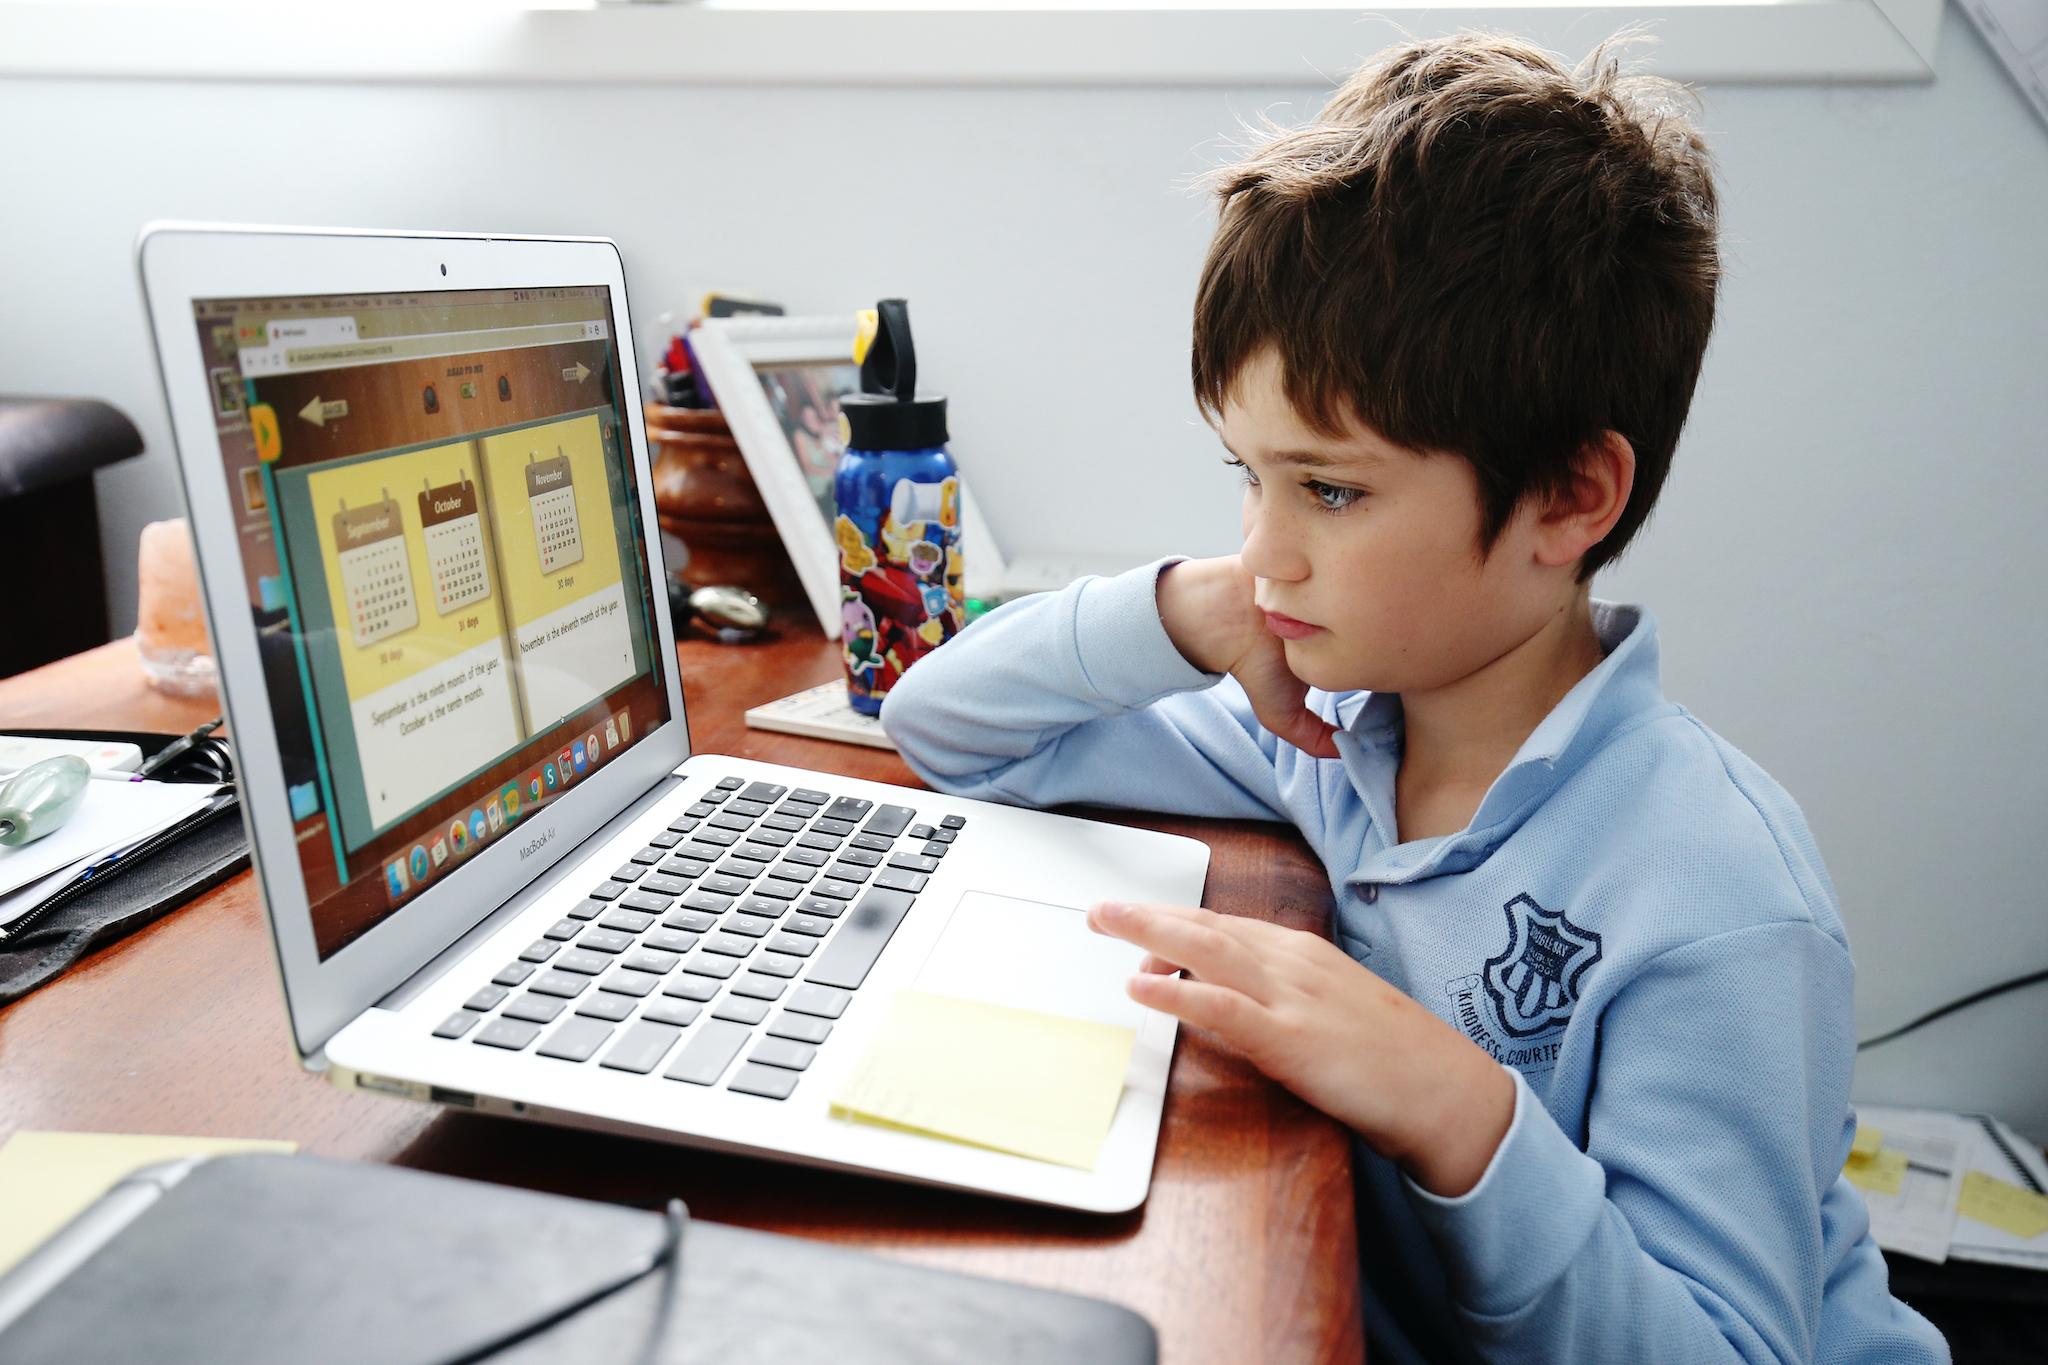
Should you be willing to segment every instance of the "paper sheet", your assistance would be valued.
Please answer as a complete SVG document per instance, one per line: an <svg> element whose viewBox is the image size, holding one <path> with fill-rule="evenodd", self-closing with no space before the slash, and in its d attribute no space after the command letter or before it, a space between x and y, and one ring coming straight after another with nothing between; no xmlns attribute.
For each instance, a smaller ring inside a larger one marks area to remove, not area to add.
<svg viewBox="0 0 2048 1365"><path fill-rule="evenodd" d="M211 784L90 780L79 808L55 831L27 844L13 847L0 846L0 897L106 850L124 845L190 814L220 789ZM0 922L9 917L9 908L0 903Z"/></svg>
<svg viewBox="0 0 2048 1365"><path fill-rule="evenodd" d="M292 1153L297 1144L276 1141L35 1131L19 1131L0 1148L0 1240L0 1273L7 1270L127 1175L144 1166L196 1155L257 1151Z"/></svg>
<svg viewBox="0 0 2048 1365"><path fill-rule="evenodd" d="M1899 1195L1909 1167L1908 1159L1903 1153L1894 1151L1878 1151L1865 1156L1852 1155L1844 1167L1845 1175L1868 1194Z"/></svg>
<svg viewBox="0 0 2048 1365"><path fill-rule="evenodd" d="M1115 1113L1135 1036L1132 1029L906 989L899 992L869 1051L832 1104L839 1117L905 1129L1083 1169L1093 1169Z"/></svg>
<svg viewBox="0 0 2048 1365"><path fill-rule="evenodd" d="M1871 1234L1881 1248L1940 1264L1947 1259L1955 1229L1963 1176L1976 1149L1977 1127L1956 1115L1937 1112L1863 1108L1859 1110L1859 1123L1881 1134L1881 1148L1873 1157L1852 1157L1844 1172L1862 1188L1869 1211Z"/></svg>
<svg viewBox="0 0 2048 1365"><path fill-rule="evenodd" d="M2048 1165L2026 1139L1992 1120L1932 1110L1895 1109L1859 1106L1857 1137L1843 1173L1864 1190L1871 1217L1871 1233L1881 1247L1938 1262L1950 1257L2048 1271L2048 1198L2026 1187L2028 1181L2048 1187ZM1870 1156L1857 1155L1869 1146L1865 1133L1879 1134L1878 1150ZM1884 1189L1900 1161L1905 1165L1896 1188ZM2003 1147L1988 1134L1987 1125L1999 1131Z"/></svg>

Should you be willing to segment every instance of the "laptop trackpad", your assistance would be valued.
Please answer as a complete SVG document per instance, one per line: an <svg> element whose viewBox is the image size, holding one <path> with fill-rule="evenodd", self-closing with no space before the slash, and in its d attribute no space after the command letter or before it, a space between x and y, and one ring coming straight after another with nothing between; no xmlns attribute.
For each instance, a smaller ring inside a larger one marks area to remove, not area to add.
<svg viewBox="0 0 2048 1365"><path fill-rule="evenodd" d="M1150 1012L1130 999L1124 985L1143 959L1143 951L1123 941L1095 934L1087 927L1084 910L972 890L963 894L914 983L917 990L1139 1029Z"/></svg>

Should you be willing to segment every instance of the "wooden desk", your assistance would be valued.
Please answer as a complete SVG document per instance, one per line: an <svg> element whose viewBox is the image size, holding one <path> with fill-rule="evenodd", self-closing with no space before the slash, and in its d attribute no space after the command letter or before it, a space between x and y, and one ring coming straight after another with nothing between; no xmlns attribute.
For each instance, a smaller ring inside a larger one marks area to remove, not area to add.
<svg viewBox="0 0 2048 1365"><path fill-rule="evenodd" d="M300 1068L290 1046L272 951L253 877L243 874L132 937L106 948L0 1014L0 1138L22 1128L286 1138L325 1156L378 1161L641 1206L678 1193L702 1217L861 1247L914 1261L1105 1297L1139 1310L1158 1327L1165 1365L1359 1361L1362 1351L1349 1148L1344 1130L1194 1032L1183 1030L1174 1060L1151 1196L1135 1214L1105 1218L645 1142L483 1117L338 1089ZM747 730L743 709L836 675L836 647L814 635L795 633L751 647L688 641L679 650L695 747L882 781L916 784L894 753ZM163 698L144 687L126 640L0 683L0 727L191 728L217 708ZM1204 839L1214 849L1206 902L1302 927L1322 927L1330 906L1322 870L1300 841L1268 824L1111 817Z"/></svg>

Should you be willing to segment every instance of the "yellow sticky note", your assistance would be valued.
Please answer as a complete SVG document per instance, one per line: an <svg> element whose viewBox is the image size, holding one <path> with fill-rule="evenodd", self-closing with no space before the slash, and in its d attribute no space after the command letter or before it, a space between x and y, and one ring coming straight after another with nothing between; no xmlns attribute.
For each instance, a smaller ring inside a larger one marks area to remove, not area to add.
<svg viewBox="0 0 2048 1365"><path fill-rule="evenodd" d="M0 1272L10 1268L124 1177L143 1166L190 1156L252 1151L293 1152L297 1144L271 1141L34 1131L20 1131L0 1147L0 1208L7 1212L0 1220Z"/></svg>
<svg viewBox="0 0 2048 1365"><path fill-rule="evenodd" d="M1961 1214L2022 1239L2035 1239L2048 1232L2048 1196L2029 1191L2009 1182L1972 1170L1965 1177L1959 1204Z"/></svg>
<svg viewBox="0 0 2048 1365"><path fill-rule="evenodd" d="M1881 1147L1883 1135L1881 1130L1859 1125L1855 1131L1850 1152L1851 1158L1868 1158L1876 1155Z"/></svg>
<svg viewBox="0 0 2048 1365"><path fill-rule="evenodd" d="M833 1102L833 1113L843 1118L886 1125L1083 1169L1093 1169L1117 1106L1135 1034L1128 1028L916 991L900 991L870 1049Z"/></svg>
<svg viewBox="0 0 2048 1365"><path fill-rule="evenodd" d="M1908 1159L1903 1152L1881 1150L1869 1157L1850 1156L1843 1170L1850 1181L1869 1192L1884 1195L1893 1195L1900 1191L1908 1165Z"/></svg>

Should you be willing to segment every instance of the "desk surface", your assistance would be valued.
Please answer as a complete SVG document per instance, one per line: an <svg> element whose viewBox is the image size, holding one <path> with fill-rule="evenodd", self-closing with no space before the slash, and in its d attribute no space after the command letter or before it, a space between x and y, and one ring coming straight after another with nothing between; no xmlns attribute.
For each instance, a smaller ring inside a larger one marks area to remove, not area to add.
<svg viewBox="0 0 2048 1365"><path fill-rule="evenodd" d="M132 937L106 948L0 1014L0 1138L22 1128L283 1138L326 1156L381 1161L578 1196L645 1204L679 1193L699 1217L856 1246L914 1261L1105 1297L1139 1310L1159 1328L1165 1364L1356 1361L1362 1357L1349 1149L1343 1129L1189 1029L1176 1048L1150 1200L1134 1214L1105 1218L645 1142L471 1115L336 1088L300 1069L289 1045L271 947L254 879L245 873ZM896 754L745 729L743 709L836 676L836 649L815 635L797 633L749 647L687 641L679 649L695 748L916 786ZM218 708L163 697L146 688L125 640L0 683L0 727L189 729ZM1213 848L1206 903L1305 928L1325 925L1330 903L1321 867L1298 839L1270 825L1117 815L1111 818L1201 838Z"/></svg>

